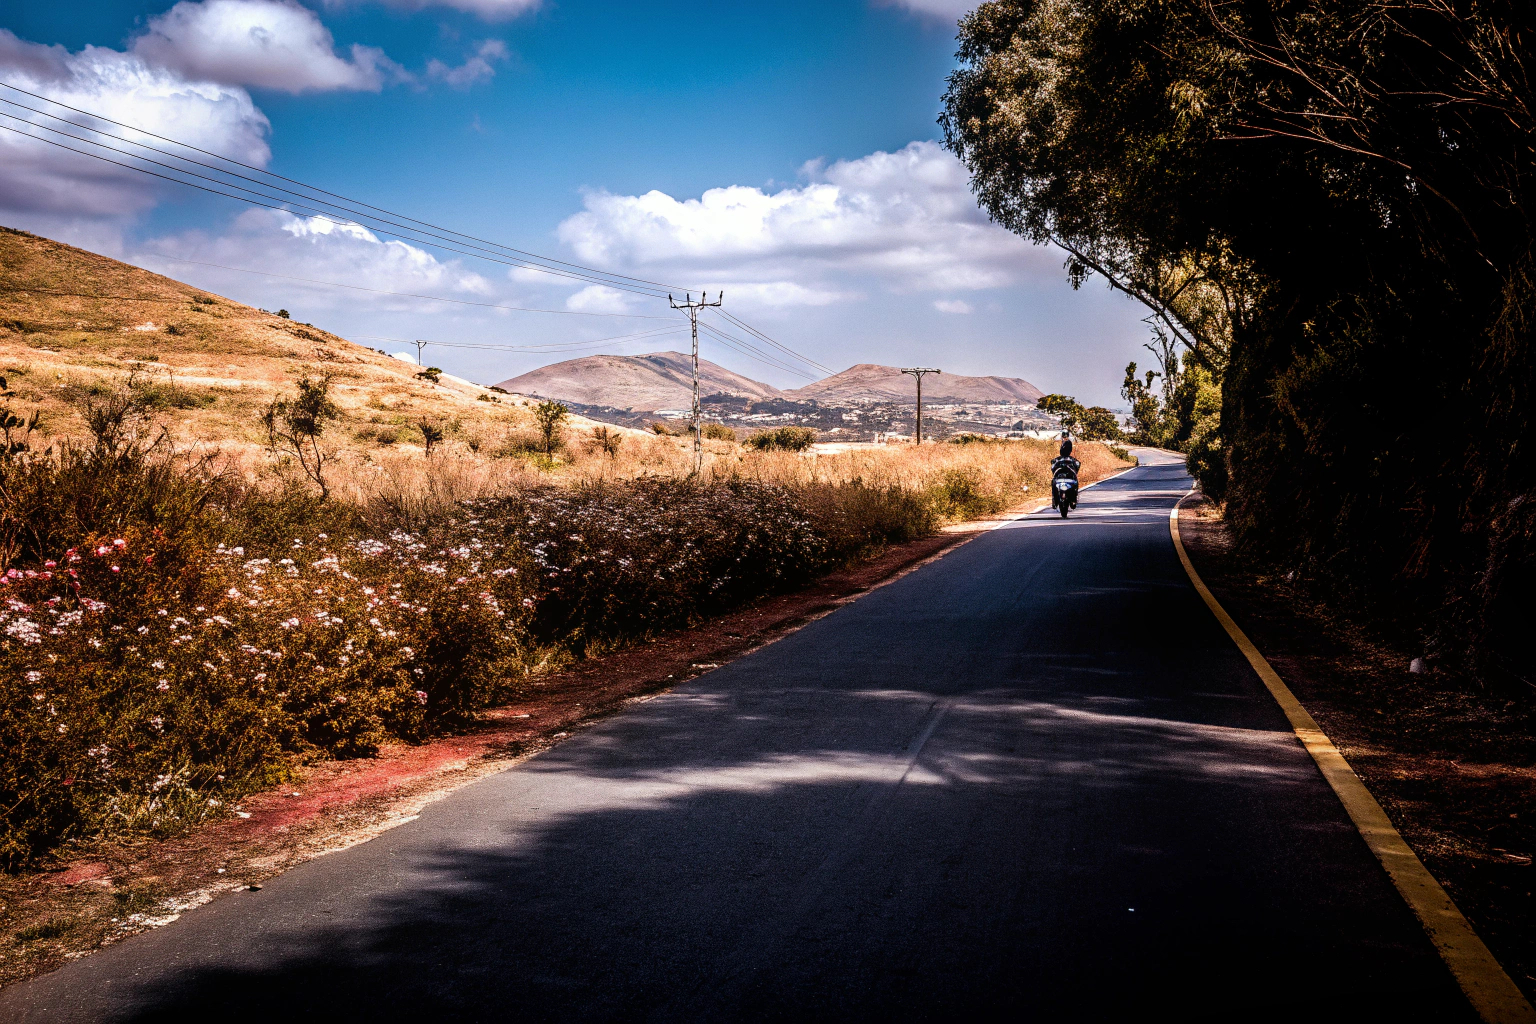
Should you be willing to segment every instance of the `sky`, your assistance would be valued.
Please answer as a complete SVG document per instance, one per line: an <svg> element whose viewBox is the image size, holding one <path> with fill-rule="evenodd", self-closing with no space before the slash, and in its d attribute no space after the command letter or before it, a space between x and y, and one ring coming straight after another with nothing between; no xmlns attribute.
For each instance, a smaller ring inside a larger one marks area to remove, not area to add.
<svg viewBox="0 0 1536 1024"><path fill-rule="evenodd" d="M79 0L69 4L0 0L0 82L391 211L580 266L724 294L728 312L796 352L835 370L860 362L935 366L951 373L1012 375L1090 403L1117 407L1126 362L1145 361L1145 310L1094 280L1073 291L1059 251L1032 245L991 223L973 200L966 171L942 146L937 120L964 0L830 0L714 5L524 0ZM0 221L128 261L255 306L277 309L374 348L415 353L414 340L547 348L529 352L427 346L427 363L488 383L573 355L687 349L686 332L623 337L681 325L664 300L496 263L304 213L251 207L81 156L0 130ZM822 375L806 364L770 365L704 337L704 357L781 388ZM35 134L32 98L0 88L0 126ZM458 299L456 304L380 291Z"/></svg>

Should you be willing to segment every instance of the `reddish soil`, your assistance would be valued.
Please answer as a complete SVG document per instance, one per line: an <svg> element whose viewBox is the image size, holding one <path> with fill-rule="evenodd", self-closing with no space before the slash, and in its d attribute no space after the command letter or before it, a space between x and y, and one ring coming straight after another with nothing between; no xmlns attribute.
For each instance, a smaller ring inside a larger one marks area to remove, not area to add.
<svg viewBox="0 0 1536 1024"><path fill-rule="evenodd" d="M55 870L26 876L0 876L0 986L51 970L125 936L172 921L179 913L230 891L256 884L307 859L359 843L413 817L428 802L550 746L575 729L773 641L956 546L990 525L979 522L889 550L873 560L828 576L803 591L770 598L744 609L542 678L522 702L487 712L480 723L463 733L417 745L391 744L369 759L320 762L303 769L294 781L242 801L233 816L160 840L101 842L79 850Z"/></svg>
<svg viewBox="0 0 1536 1024"><path fill-rule="evenodd" d="M1536 877L1531 855L1536 851L1536 693L1506 690L1449 672L1409 673L1409 663L1420 651L1405 649L1309 598L1283 578L1274 578L1236 556L1216 507L1206 502L1186 506L1180 515L1181 536L1202 578L1352 764L1410 845L1454 899L1527 997L1536 997Z"/></svg>

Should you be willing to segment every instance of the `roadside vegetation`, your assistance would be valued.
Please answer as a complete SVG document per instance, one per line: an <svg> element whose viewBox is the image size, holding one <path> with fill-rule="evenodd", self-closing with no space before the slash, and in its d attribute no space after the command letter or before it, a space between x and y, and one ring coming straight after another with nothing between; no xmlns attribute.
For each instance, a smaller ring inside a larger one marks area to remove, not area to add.
<svg viewBox="0 0 1536 1024"><path fill-rule="evenodd" d="M261 455L174 444L140 374L105 382L77 401L78 432L17 448L0 460L0 863L13 870L33 865L70 842L113 833L163 834L230 811L243 795L281 781L308 758L366 756L388 741L414 741L465 725L482 709L515 697L539 675L787 589L951 522L998 512L1043 491L1051 443L1030 441L818 452L710 438L705 473L693 478L688 440L570 424L563 406L545 402L524 447L479 453L450 438L364 460L332 443L346 438L347 416L333 401L331 379L320 373L270 400ZM1087 479L1125 465L1100 447L1084 449Z"/></svg>
<svg viewBox="0 0 1536 1024"><path fill-rule="evenodd" d="M942 120L948 145L968 166L978 199L999 224L1069 253L1068 276L1079 285L1096 276L1151 307L1152 373L1129 367L1125 386L1138 438L1187 452L1207 494L1222 500L1240 552L1293 576L1314 596L1367 618L1423 652L1428 665L1462 672L1525 701L1536 695L1536 653L1523 641L1536 577L1536 465L1526 441L1536 380L1536 269L1528 194L1536 167L1531 5L1345 2L1268 5L1037 3L1032 0L991 0L964 17Z"/></svg>

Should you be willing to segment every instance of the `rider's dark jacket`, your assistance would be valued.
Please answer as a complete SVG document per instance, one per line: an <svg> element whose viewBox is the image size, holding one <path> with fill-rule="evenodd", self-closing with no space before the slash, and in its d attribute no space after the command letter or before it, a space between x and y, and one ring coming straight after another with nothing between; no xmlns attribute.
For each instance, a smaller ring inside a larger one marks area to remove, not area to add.
<svg viewBox="0 0 1536 1024"><path fill-rule="evenodd" d="M1060 476L1069 475L1075 480L1077 477L1080 464L1079 460L1070 456L1059 456L1051 460L1052 475L1053 479Z"/></svg>

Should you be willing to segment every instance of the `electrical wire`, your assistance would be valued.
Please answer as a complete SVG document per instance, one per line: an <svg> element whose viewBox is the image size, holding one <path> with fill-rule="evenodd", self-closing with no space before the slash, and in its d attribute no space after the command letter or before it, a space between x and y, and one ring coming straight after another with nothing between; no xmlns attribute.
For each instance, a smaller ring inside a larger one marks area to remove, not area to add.
<svg viewBox="0 0 1536 1024"><path fill-rule="evenodd" d="M686 325L680 324L672 327L655 329L637 333L590 340L528 345L440 341L429 339L405 339L357 334L351 337L413 345L418 344L449 348L515 352L554 351L633 341L678 333L686 329Z"/></svg>
<svg viewBox="0 0 1536 1024"><path fill-rule="evenodd" d="M352 226L424 245L523 269L533 270L556 276L659 298L664 293L620 285L610 280L544 267L521 260L508 259L477 246L467 246L479 252L467 251L434 234L435 242L402 232L410 230L388 221L382 222L403 230L393 230L352 220L339 220L323 209L303 204L177 167L92 140L83 138L0 111L0 116L18 121L30 127L65 137L159 167L177 174L183 174L258 197L253 199L127 164L4 125L0 128L97 160L276 211L292 213L289 207L295 207L324 221L341 226Z"/></svg>
<svg viewBox="0 0 1536 1024"><path fill-rule="evenodd" d="M510 306L415 293L407 293L300 277L187 259L150 251L146 251L142 254L176 262L305 283L393 296L407 297L486 308L524 312L601 317L671 320L672 317L654 315L562 310Z"/></svg>
<svg viewBox="0 0 1536 1024"><path fill-rule="evenodd" d="M684 289L660 282L599 270L517 249L356 200L186 143L73 106L0 80L0 86L93 119L162 141L265 176L287 182L308 191L409 221L415 224L488 245L535 261L561 266L587 274L676 291ZM130 144L153 150L180 160L257 183L255 179L220 169L199 161L165 152L131 140L8 100L0 100L49 118ZM298 194L286 189L280 189L292 195ZM281 188L262 183L264 187ZM308 197L311 202L321 201Z"/></svg>
<svg viewBox="0 0 1536 1024"><path fill-rule="evenodd" d="M356 226L426 246L520 268L657 297L667 286L661 283L595 269L530 253L399 214L300 182L188 144L80 109L1 81L0 86L88 117L180 147L320 194L455 236L451 238L408 226L334 203L173 153L1 97L1 102L124 144L137 147L226 176L249 182L259 188L248 188L229 181L168 164L1 111L0 115L36 129L100 148L127 158L160 167L176 175L183 175L236 191L228 192L179 177L174 177L72 147L48 138L0 124L0 128L106 163L275 211L293 213L288 207L295 206L328 222ZM751 341L731 333L718 325L700 325L718 342L761 363L810 379L814 379ZM723 319L786 356L826 373L833 373L832 369L793 350L736 317L719 310ZM312 283L384 294L392 294L492 308L520 309L431 296L397 293L331 282L309 281ZM398 230L393 231L355 220L337 221L332 212L322 207L333 207L345 213L380 222ZM469 239L522 258L509 260L493 251L457 239ZM302 281L306 279L237 268L221 267L228 270ZM637 314L593 314L580 311L526 310L553 313L580 313L588 315L642 316ZM297 203L258 189L268 189L305 201ZM195 264L199 262L170 257L161 257ZM423 233L436 241L419 238Z"/></svg>

